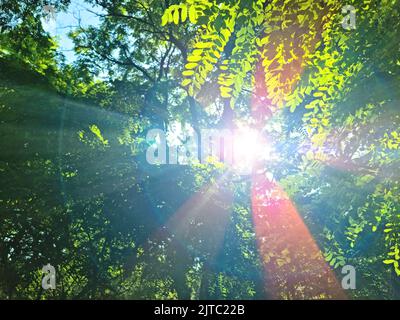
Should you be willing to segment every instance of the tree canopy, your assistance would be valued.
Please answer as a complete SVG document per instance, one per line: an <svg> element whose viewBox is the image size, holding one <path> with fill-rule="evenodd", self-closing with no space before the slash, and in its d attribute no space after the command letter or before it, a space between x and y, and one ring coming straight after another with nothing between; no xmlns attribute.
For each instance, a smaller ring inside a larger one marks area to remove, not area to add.
<svg viewBox="0 0 400 320"><path fill-rule="evenodd" d="M298 0L74 0L28 1L4 0L0 2L0 178L0 299L324 299L336 297L390 299L400 299L400 42L400 2L396 0ZM147 131L159 128L180 142L205 129L255 131L265 143L255 146L262 152L270 149L267 157L253 159L251 174L243 175L219 159L184 164L151 165L146 159ZM78 18L67 34L74 46L74 61L67 60L60 47L60 38L43 28L51 6L59 19L74 3L97 17L100 23L85 26ZM42 267L50 263L57 271L56 290L42 289ZM342 267L353 266L357 276L356 289L346 290L341 287ZM354 14L356 26L344 29L343 22L349 14Z"/></svg>

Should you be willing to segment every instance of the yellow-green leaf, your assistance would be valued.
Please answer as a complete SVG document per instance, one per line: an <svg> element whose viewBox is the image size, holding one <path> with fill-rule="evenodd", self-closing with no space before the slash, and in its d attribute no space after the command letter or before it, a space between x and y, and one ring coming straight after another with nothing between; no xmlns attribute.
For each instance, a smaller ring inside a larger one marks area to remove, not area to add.
<svg viewBox="0 0 400 320"><path fill-rule="evenodd" d="M183 5L182 8L182 17L181 15L182 22L185 22L187 19L188 9L186 5Z"/></svg>
<svg viewBox="0 0 400 320"><path fill-rule="evenodd" d="M196 23L197 21L197 16L196 9L194 5L192 5L191 7L190 5L189 12L189 19L191 23Z"/></svg>
<svg viewBox="0 0 400 320"><path fill-rule="evenodd" d="M197 64L198 63L189 63L185 65L185 68L188 69L192 69L196 68Z"/></svg>
<svg viewBox="0 0 400 320"><path fill-rule="evenodd" d="M173 15L174 23L177 24L179 23L179 10L177 10L179 9L175 10Z"/></svg>
<svg viewBox="0 0 400 320"><path fill-rule="evenodd" d="M182 75L187 76L191 76L195 73L194 72L193 70L186 70L182 72Z"/></svg>
<svg viewBox="0 0 400 320"><path fill-rule="evenodd" d="M163 14L162 19L161 26L165 26L168 22L168 13L164 13L164 16Z"/></svg>
<svg viewBox="0 0 400 320"><path fill-rule="evenodd" d="M192 55L190 56L189 56L187 60L189 61L187 62L198 62L203 58L200 56L196 56Z"/></svg>

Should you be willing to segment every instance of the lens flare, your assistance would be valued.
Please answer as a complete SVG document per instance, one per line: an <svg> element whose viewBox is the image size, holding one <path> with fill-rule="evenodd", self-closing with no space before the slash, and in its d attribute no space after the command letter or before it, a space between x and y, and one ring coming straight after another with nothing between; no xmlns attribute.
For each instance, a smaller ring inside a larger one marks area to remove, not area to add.
<svg viewBox="0 0 400 320"><path fill-rule="evenodd" d="M249 174L253 169L256 163L268 161L275 158L275 152L271 144L260 134L256 130L249 128L242 128L234 132L233 143L233 165L236 170L240 172Z"/></svg>

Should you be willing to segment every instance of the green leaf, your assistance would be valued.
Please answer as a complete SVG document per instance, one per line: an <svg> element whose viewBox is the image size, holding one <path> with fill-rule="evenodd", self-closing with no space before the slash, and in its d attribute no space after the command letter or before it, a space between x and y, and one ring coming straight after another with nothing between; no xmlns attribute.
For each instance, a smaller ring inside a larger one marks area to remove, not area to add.
<svg viewBox="0 0 400 320"><path fill-rule="evenodd" d="M190 5L189 12L189 20L191 23L195 23L197 22L197 18L196 9L194 5L192 5L191 7Z"/></svg>
<svg viewBox="0 0 400 320"><path fill-rule="evenodd" d="M203 57L199 56L192 55L188 57L187 60L189 62L199 62L202 58Z"/></svg>
<svg viewBox="0 0 400 320"><path fill-rule="evenodd" d="M333 255L334 254L330 252L326 257L326 261L328 261L328 262L332 259Z"/></svg>
<svg viewBox="0 0 400 320"><path fill-rule="evenodd" d="M182 8L182 17L181 15L182 22L185 22L187 20L188 10L187 6L185 5L183 5Z"/></svg>
<svg viewBox="0 0 400 320"><path fill-rule="evenodd" d="M175 24L178 24L179 22L179 11L178 9L174 11L173 18Z"/></svg>
<svg viewBox="0 0 400 320"><path fill-rule="evenodd" d="M182 75L185 76L192 76L194 74L194 70L186 70L182 72Z"/></svg>
<svg viewBox="0 0 400 320"><path fill-rule="evenodd" d="M189 63L185 65L185 68L188 69L193 69L197 67L197 63Z"/></svg>
<svg viewBox="0 0 400 320"><path fill-rule="evenodd" d="M312 95L315 97L321 97L325 95L321 92L316 92Z"/></svg>
<svg viewBox="0 0 400 320"><path fill-rule="evenodd" d="M168 14L167 12L163 14L162 19L161 26L165 26L168 22Z"/></svg>
<svg viewBox="0 0 400 320"><path fill-rule="evenodd" d="M222 29L224 30L221 30L221 33L224 37L226 42L228 41L231 35L230 31L226 29Z"/></svg>
<svg viewBox="0 0 400 320"><path fill-rule="evenodd" d="M191 79L184 79L181 84L183 87L184 87L190 84L192 81Z"/></svg>

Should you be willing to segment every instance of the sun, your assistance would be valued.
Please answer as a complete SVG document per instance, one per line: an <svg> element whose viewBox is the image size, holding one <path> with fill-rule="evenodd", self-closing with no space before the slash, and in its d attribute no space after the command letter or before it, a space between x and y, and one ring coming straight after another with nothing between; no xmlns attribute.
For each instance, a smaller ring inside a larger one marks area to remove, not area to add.
<svg viewBox="0 0 400 320"><path fill-rule="evenodd" d="M268 160L272 158L274 151L270 143L257 131L251 128L245 127L235 130L233 137L233 168L241 174L250 174L256 163Z"/></svg>

